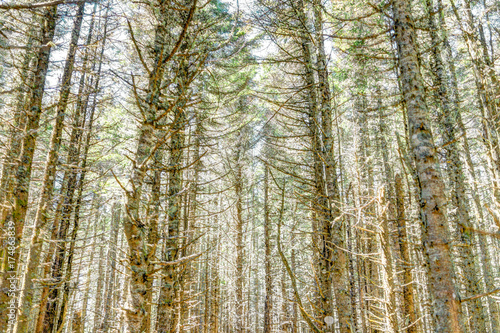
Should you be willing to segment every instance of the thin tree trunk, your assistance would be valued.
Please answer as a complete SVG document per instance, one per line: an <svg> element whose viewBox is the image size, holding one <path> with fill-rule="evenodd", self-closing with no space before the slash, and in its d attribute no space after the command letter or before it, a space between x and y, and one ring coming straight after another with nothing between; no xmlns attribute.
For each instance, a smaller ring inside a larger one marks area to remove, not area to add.
<svg viewBox="0 0 500 333"><path fill-rule="evenodd" d="M393 259L391 247L390 231L389 230L387 212L389 204L386 203L386 195L384 187L379 195L380 230L377 235L381 250L381 261L383 268L382 279L383 277L382 285L384 289L385 296L384 294L388 331L396 333L399 332L399 324L397 318L396 289L395 289L393 263Z"/></svg>
<svg viewBox="0 0 500 333"><path fill-rule="evenodd" d="M407 333L417 333L417 327L416 322L417 320L415 310L413 281L412 272L412 262L410 256L410 252L407 231L403 185L401 176L396 173L395 180L396 208L397 215L396 217L398 232L399 244L399 248L401 256L403 272L403 309L404 327L407 327Z"/></svg>
<svg viewBox="0 0 500 333"><path fill-rule="evenodd" d="M269 173L268 166L265 166L264 181L264 225L265 259L264 258L265 266L265 289L266 291L264 307L264 333L270 333L272 329L272 318L273 296L272 292L273 284L271 266L271 253L270 224L271 222L269 216L270 209L269 202Z"/></svg>
<svg viewBox="0 0 500 333"><path fill-rule="evenodd" d="M463 139L462 141L465 158L470 176L470 181L472 188L472 195L476 210L476 217L478 221L484 221L485 218L479 195L478 182L478 178L476 174L465 126L461 116L461 112L459 90L456 71L451 46L448 40L447 29L445 24L442 1L438 0L438 5L441 33L446 52L447 60L447 65L450 76L451 92L453 102L454 110L457 110L456 119L460 131L460 135ZM481 254L481 258L486 290L492 290L495 288L490 255L489 255L484 235L478 235ZM494 333L500 329L500 319L498 315L499 311L498 306L492 298L488 296L488 305L490 310L492 330ZM485 129L486 137L488 137L489 130ZM487 144L486 149L491 152L490 148ZM493 178L496 172L492 171Z"/></svg>
<svg viewBox="0 0 500 333"><path fill-rule="evenodd" d="M103 298L105 277L104 270L105 259L104 256L104 237L102 236L100 237L99 256L98 263L97 280L95 296L94 309L93 327L92 332L97 333L99 329L99 324L102 319L102 304ZM103 226L103 231L105 230L105 226Z"/></svg>
<svg viewBox="0 0 500 333"><path fill-rule="evenodd" d="M238 142L235 163L235 178L236 206L236 268L235 299L236 303L234 328L236 333L241 333L244 331L243 322L244 306L243 297L244 275L244 228L245 222L243 216L243 196L242 171L243 163L242 158L243 156L242 137L241 133Z"/></svg>
<svg viewBox="0 0 500 333"><path fill-rule="evenodd" d="M213 242L215 243L215 255L212 264L212 287L210 293L211 303L211 307L209 329L209 333L219 333L219 326L220 304L220 288L219 265L219 260L221 252L220 248L221 248L220 236L219 232L217 232ZM221 206L221 199L218 197L216 197L217 202L216 206L218 212ZM214 226L219 226L218 215L214 215Z"/></svg>

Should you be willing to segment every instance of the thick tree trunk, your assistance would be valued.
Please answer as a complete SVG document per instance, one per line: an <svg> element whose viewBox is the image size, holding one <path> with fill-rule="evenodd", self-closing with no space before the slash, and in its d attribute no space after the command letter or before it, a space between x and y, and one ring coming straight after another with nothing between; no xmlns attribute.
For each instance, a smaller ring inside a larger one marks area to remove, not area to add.
<svg viewBox="0 0 500 333"><path fill-rule="evenodd" d="M410 0L392 0L396 39L398 50L403 96L407 105L409 134L411 148L419 181L419 187L422 224L422 239L425 256L429 270L429 284L432 306L432 316L436 332L460 332L460 302L453 283L454 274L450 246L450 236L447 228L446 207L446 198L444 192L444 184L439 169L437 154L428 118L428 110L425 101L425 93L417 56L415 28L410 17Z"/></svg>

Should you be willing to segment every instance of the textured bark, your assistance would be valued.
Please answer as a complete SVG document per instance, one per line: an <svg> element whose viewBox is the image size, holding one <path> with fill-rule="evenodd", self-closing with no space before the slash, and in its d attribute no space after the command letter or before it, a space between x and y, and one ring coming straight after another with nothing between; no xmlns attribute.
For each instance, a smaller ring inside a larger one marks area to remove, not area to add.
<svg viewBox="0 0 500 333"><path fill-rule="evenodd" d="M104 254L104 238L102 235L100 238L99 254L98 261L98 269L96 290L95 294L94 311L93 333L97 333L99 329L99 323L102 318L102 308L103 294L104 290L103 289L106 278L104 272L104 265L105 261Z"/></svg>
<svg viewBox="0 0 500 333"><path fill-rule="evenodd" d="M182 172L184 143L185 139L184 129L186 125L186 119L185 112L181 104L176 111L171 140L170 145L170 158L169 165L171 169L169 176L168 199L168 232L163 257L163 261L168 262L175 261L179 255L179 240L182 206L182 197L180 194L183 185ZM177 265L169 265L163 270L162 285L160 293L158 312L158 321L157 328L159 333L168 333L176 331L179 319L178 308L178 300L180 283Z"/></svg>
<svg viewBox="0 0 500 333"><path fill-rule="evenodd" d="M396 333L399 332L399 324L397 318L397 309L395 285L394 280L393 257L391 247L390 233L388 223L388 219L387 215L388 205L385 199L385 191L382 191L379 196L379 215L381 229L377 234L379 243L381 248L381 259L383 270L382 284L384 291L386 317L388 332L392 332Z"/></svg>
<svg viewBox="0 0 500 333"><path fill-rule="evenodd" d="M321 146L321 139L322 129L319 123L318 97L316 91L316 81L314 75L314 68L311 49L311 41L306 29L308 25L303 0L297 0L296 14L300 23L298 30L298 40L301 50L301 55L304 68L304 81L306 88L307 113L313 163L315 189L313 205L314 212L313 231L313 241L317 250L315 254L316 258L315 266L317 278L315 296L317 304L315 308L318 325L322 329L324 325L324 317L329 316L333 317L333 296L332 287L333 253L331 244L332 240L332 218L323 171L323 159L324 153ZM330 94L326 91L330 87L322 80L322 102L321 107L326 117L330 113L327 99ZM326 76L326 67L322 62L322 74ZM337 295L341 301L343 295ZM333 162L330 156L329 161ZM342 286L341 282L337 286Z"/></svg>
<svg viewBox="0 0 500 333"><path fill-rule="evenodd" d="M469 213L468 199L465 192L466 188L462 162L460 158L456 132L457 116L458 110L454 109L449 96L449 88L441 53L440 42L437 31L437 25L434 18L432 0L425 0L428 14L428 21L432 45L431 63L434 85L436 89L436 97L441 113L439 119L439 124L444 137L446 157L446 165L451 191L451 200L456 209L456 213L450 216L459 235L459 240L463 246L459 251L463 273L463 283L467 289L466 297L481 293L477 284L478 276L477 268L474 261L474 238L471 231L472 223ZM480 299L476 299L467 304L470 308L471 317L470 326L480 331L485 331L485 319L484 310Z"/></svg>
<svg viewBox="0 0 500 333"><path fill-rule="evenodd" d="M75 314L72 321L72 332L75 333L83 333L82 315L80 311L79 311L75 313Z"/></svg>
<svg viewBox="0 0 500 333"><path fill-rule="evenodd" d="M214 240L216 249L212 264L212 286L210 291L211 305L211 309L209 321L209 333L219 333L219 326L220 304L221 295L220 290L219 259L221 252L220 235L216 233L216 236ZM220 208L220 203L221 199L217 197L217 202L216 206L218 211ZM218 225L218 215L214 215L214 225Z"/></svg>
<svg viewBox="0 0 500 333"><path fill-rule="evenodd" d="M151 323L151 298L153 275L155 268L153 263L157 244L149 244L148 239L149 222L140 218L141 199L146 174L149 168L148 163L165 139L155 144L155 131L159 122L169 112L163 112L165 106L160 99L161 91L164 87L164 74L166 65L178 51L185 52L186 48L184 40L198 3L194 0L180 11L183 22L182 31L173 49L169 51L167 38L171 15L166 1L160 1L155 9L159 15L159 21L155 29L155 38L153 48L153 69L150 73L146 96L144 100L139 97L138 103L141 107L143 120L139 132L139 139L134 166L129 182L131 189L127 194L126 215L123 220L125 232L129 246L129 258L131 273L130 287L131 307L127 312L130 332L150 331ZM184 105L189 83L186 59L182 58L181 65L173 66L177 71L176 80L178 95L168 109L173 111L174 120L171 126L171 136L172 152L169 185L168 233L165 243L164 260L173 261L178 255L178 244L182 196L178 195L182 189L182 149L184 145L184 136L183 129L186 124ZM178 317L177 305L173 302L177 292L178 283L176 273L177 265L167 264L162 271L163 281L159 297L157 330L162 333L177 329Z"/></svg>
<svg viewBox="0 0 500 333"><path fill-rule="evenodd" d="M240 333L244 332L244 322L243 318L244 312L244 301L243 297L244 275L244 229L245 221L243 215L243 187L242 180L243 182L242 173L243 163L242 158L243 152L242 141L243 139L240 133L240 137L238 140L235 162L235 174L234 176L236 200L236 248L235 297L235 317L234 328L236 333Z"/></svg>
<svg viewBox="0 0 500 333"><path fill-rule="evenodd" d="M77 106L73 121L69 144L69 149L66 163L69 167L64 173L62 185L62 196L56 210L55 221L53 227L53 240L57 240L54 251L55 253L51 263L51 280L50 285L43 286L45 290L49 289L47 302L46 306L40 308L39 317L41 321L43 317L43 325L38 327L45 332L50 332L55 327L57 330L57 316L58 300L64 287L64 283L63 274L67 253L65 240L67 239L71 224L71 216L75 207L75 193L77 189L80 166L81 154L82 146L85 144L82 139L83 130L88 117L88 128L91 132L95 106L95 97L92 107L87 110L89 99L88 95L82 104ZM99 76L94 80L97 87L99 83ZM74 232L78 231L78 225L73 225ZM71 268L71 262L68 262L67 268ZM87 156L82 156L85 161ZM89 149L83 146L84 150ZM80 178L81 182L85 179Z"/></svg>
<svg viewBox="0 0 500 333"><path fill-rule="evenodd" d="M322 12L323 8L319 0L314 0L313 6L314 10L314 22L316 33L317 57L317 70L318 80L319 102L321 114L322 153L321 158L324 164L324 171L326 183L325 189L325 193L328 199L328 218L323 221L323 232L325 233L326 241L324 247L325 257L331 256L331 270L327 274L331 275L330 279L337 282L333 284L333 290L336 301L336 306L341 333L352 331L352 327L351 318L354 314L354 310L351 306L349 294L347 263L347 257L346 253L343 249L345 245L343 234L343 219L339 219L340 213L339 205L340 201L337 174L337 169L334 154L334 141L332 127L332 100L330 89L328 66L325 50L323 31L323 21ZM331 252L331 254L325 252L325 250ZM330 282L324 281L325 284Z"/></svg>
<svg viewBox="0 0 500 333"><path fill-rule="evenodd" d="M50 44L54 36L57 14L57 7L52 7L45 11L43 19L41 37L41 45L36 56L36 66L34 70L34 77L32 83L33 88L30 93L29 100L27 104L26 117L26 122L24 130L24 134L18 167L16 171L16 181L13 193L14 202L14 206L7 214L5 224L8 227L14 227L15 239L15 247L19 248L25 222L28 205L28 199L33 159L38 131L40 118L42 111L42 102L46 77L49 65L50 50L51 50ZM17 248L12 255L9 254L9 263L2 275L0 297L0 321L1 325L7 326L6 321L7 312L5 309L7 304L8 296L6 291L9 290L7 277L18 275L19 253L21 252Z"/></svg>
<svg viewBox="0 0 500 333"><path fill-rule="evenodd" d="M422 225L422 239L425 256L429 270L428 279L432 305L432 316L436 332L461 332L459 316L460 310L460 302L453 283L454 274L450 248L450 236L447 228L446 207L446 198L444 192L444 184L439 169L437 154L428 118L428 110L424 99L425 93L417 56L415 28L410 17L410 0L392 0L395 25L396 41L398 49L400 71L403 97L406 103L408 116L409 139L419 181L419 188Z"/></svg>
<svg viewBox="0 0 500 333"><path fill-rule="evenodd" d="M24 56L20 77L19 90L16 101L13 123L9 129L9 141L6 149L5 156L2 161L2 175L0 183L0 202L2 205L0 208L0 229L4 231L4 223L8 213L12 207L14 184L15 186L15 177L17 162L21 153L23 134L23 130L26 123L25 110L31 79L28 72L30 68L33 57L33 51L29 50ZM8 254L6 245L0 248L0 272L6 271L8 262ZM34 38L33 36L34 28L29 31L29 38L27 45L28 50L33 46ZM0 242L4 245L6 233L0 236ZM0 324L4 321L1 313L0 313ZM0 304L0 312L3 310ZM16 322L19 322L19 316ZM21 308L21 311L25 310Z"/></svg>
<svg viewBox="0 0 500 333"><path fill-rule="evenodd" d="M164 60L165 40L164 42L166 25L164 21L166 13L166 6L160 6L161 20L156 27L153 52L154 56L154 67L150 74L145 100L137 102L143 104L142 111L143 120L140 126L138 143L134 158L135 162L129 182L130 189L127 194L127 200L125 206L125 214L123 220L124 230L129 248L130 288L130 307L127 311L127 319L130 332L135 333L148 332L151 326L151 307L150 301L154 266L151 262L155 254L156 244L148 244L147 236L149 227L148 223L141 218L141 199L144 188L144 182L148 168L148 161L154 152L154 134L160 103L159 99L165 67Z"/></svg>
<svg viewBox="0 0 500 333"><path fill-rule="evenodd" d="M396 218L398 231L399 247L402 262L403 274L403 279L402 283L403 287L403 309L402 313L404 321L403 323L404 327L408 327L407 330L408 333L417 333L417 327L416 323L417 319L415 311L414 293L412 271L412 262L410 256L410 251L407 232L406 218L405 211L404 192L401 175L396 174L395 179L396 209L397 214Z"/></svg>
<svg viewBox="0 0 500 333"><path fill-rule="evenodd" d="M170 154L169 166L168 205L167 213L168 221L168 234L164 244L163 257L163 262L172 262L179 258L179 249L181 244L179 240L181 224L182 210L183 169L185 142L185 131L187 124L187 120L185 108L189 74L187 62L183 60L179 63L178 77L179 75L177 104L174 108L174 117L171 128L172 132L169 147ZM174 333L179 323L179 294L181 283L178 265L172 264L165 267L162 271L162 283L158 303L158 320L157 327L158 333ZM183 50L186 44L180 49Z"/></svg>
<svg viewBox="0 0 500 333"><path fill-rule="evenodd" d="M273 296L272 292L273 284L271 266L271 253L270 224L271 222L269 216L270 207L269 204L269 171L267 166L265 166L264 183L264 225L265 259L264 258L265 266L265 289L266 291L264 307L264 333L270 333L272 329L272 318Z"/></svg>
<svg viewBox="0 0 500 333"><path fill-rule="evenodd" d="M18 319L18 325L17 332L25 332L27 323L29 317L34 294L33 280L36 276L39 263L39 258L43 243L39 238L41 233L46 227L49 212L48 211L52 204L52 199L55 180L55 175L64 124L64 120L68 103L76 51L82 25L85 3L81 3L78 8L71 36L71 40L65 64L57 108L56 120L53 129L50 141L50 148L47 156L40 197L38 204L35 220L35 227L30 244L27 269L24 275L23 282L23 290L20 297L21 312Z"/></svg>
<svg viewBox="0 0 500 333"><path fill-rule="evenodd" d="M24 54L20 72L18 87L18 93L16 97L15 109L13 119L13 124L10 124L9 133L9 141L7 145L5 155L2 161L2 174L0 182L0 201L3 205L0 209L0 222L2 227L11 204L13 187L15 183L16 160L17 161L21 152L24 126L26 122L25 111L28 95L30 91L31 83L33 76L29 73L35 53L32 49L35 43L35 28L33 25L28 32L28 39L26 45L28 51ZM0 267L0 271L4 271L3 264ZM2 260L4 259L2 254Z"/></svg>

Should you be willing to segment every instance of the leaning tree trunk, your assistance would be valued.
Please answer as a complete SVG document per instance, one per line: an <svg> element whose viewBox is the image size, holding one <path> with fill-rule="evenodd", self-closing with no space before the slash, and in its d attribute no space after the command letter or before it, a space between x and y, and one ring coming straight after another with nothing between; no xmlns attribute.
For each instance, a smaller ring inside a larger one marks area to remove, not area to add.
<svg viewBox="0 0 500 333"><path fill-rule="evenodd" d="M419 186L422 227L422 240L429 273L428 281L432 304L432 316L436 332L461 332L459 316L460 310L460 302L453 282L454 276L450 245L450 235L447 227L446 208L446 198L444 192L444 183L439 168L437 154L428 118L428 110L425 101L425 93L417 55L415 28L410 17L410 0L392 0L395 29L395 34L398 52L403 97L407 107L409 134L412 153L415 163Z"/></svg>

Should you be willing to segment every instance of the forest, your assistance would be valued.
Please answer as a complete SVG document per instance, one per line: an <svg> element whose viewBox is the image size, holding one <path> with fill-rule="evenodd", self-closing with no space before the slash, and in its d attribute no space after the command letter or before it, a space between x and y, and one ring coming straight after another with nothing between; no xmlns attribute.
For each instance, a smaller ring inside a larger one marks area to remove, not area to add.
<svg viewBox="0 0 500 333"><path fill-rule="evenodd" d="M495 0L0 0L0 332L10 333L400 333L500 333L500 51L500 2Z"/></svg>

